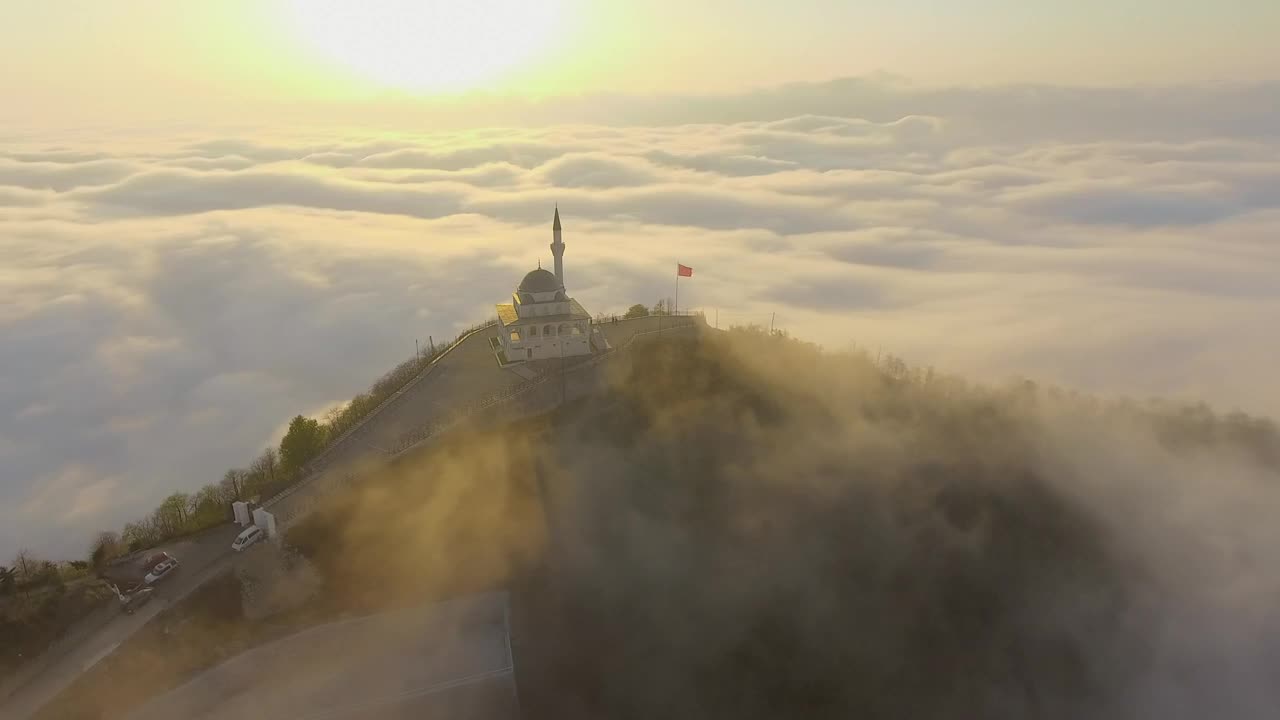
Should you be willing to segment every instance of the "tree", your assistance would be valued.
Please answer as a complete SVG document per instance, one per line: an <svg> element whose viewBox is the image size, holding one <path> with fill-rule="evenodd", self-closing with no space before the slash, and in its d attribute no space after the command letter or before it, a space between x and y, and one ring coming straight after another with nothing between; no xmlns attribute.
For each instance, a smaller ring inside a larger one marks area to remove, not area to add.
<svg viewBox="0 0 1280 720"><path fill-rule="evenodd" d="M292 475L300 471L303 466L318 454L323 444L324 438L323 430L317 420L298 415L291 421L287 432L280 444L280 460L285 472Z"/></svg>
<svg viewBox="0 0 1280 720"><path fill-rule="evenodd" d="M40 567L41 561L28 549L24 548L19 550L14 559L12 565L18 572L18 580L23 583L29 583L35 578Z"/></svg>
<svg viewBox="0 0 1280 720"><path fill-rule="evenodd" d="M104 531L98 534L92 543L89 558L90 565L96 569L100 569L110 560L120 554L121 538L116 532Z"/></svg>
<svg viewBox="0 0 1280 720"><path fill-rule="evenodd" d="M266 478L262 473L250 468L250 469L239 471L242 487L247 496L252 497L259 495L262 487L266 483Z"/></svg>
<svg viewBox="0 0 1280 720"><path fill-rule="evenodd" d="M194 496L192 500L192 508L193 524L197 527L206 527L222 521L226 516L226 508L229 496L227 491L221 484L209 484L200 489Z"/></svg>
<svg viewBox="0 0 1280 720"><path fill-rule="evenodd" d="M43 563L29 549L23 548L16 554L11 566L16 572L14 580L17 588L26 596L32 586L38 584Z"/></svg>
<svg viewBox="0 0 1280 720"><path fill-rule="evenodd" d="M277 453L273 448L268 448L250 465L250 471L261 476L264 483L275 483L280 465Z"/></svg>
<svg viewBox="0 0 1280 720"><path fill-rule="evenodd" d="M233 500L239 501L243 499L244 493L243 479L241 476L241 472L235 469L231 469L226 472L222 481L223 488L229 493Z"/></svg>
<svg viewBox="0 0 1280 720"><path fill-rule="evenodd" d="M40 586L50 586L61 589L65 586L58 563L50 561L42 561L37 571L37 581Z"/></svg>
<svg viewBox="0 0 1280 720"><path fill-rule="evenodd" d="M345 404L336 406L330 409L326 414L324 423L328 428L330 433L335 436L339 435L347 429L350 425L351 414L349 410L354 401Z"/></svg>
<svg viewBox="0 0 1280 720"><path fill-rule="evenodd" d="M650 316L650 311L645 305L637 303L631 306L624 315L625 320Z"/></svg>
<svg viewBox="0 0 1280 720"><path fill-rule="evenodd" d="M159 540L183 533L187 528L187 521L190 513L191 499L187 493L177 492L167 497L156 510L153 516L154 525L160 532Z"/></svg>
<svg viewBox="0 0 1280 720"><path fill-rule="evenodd" d="M139 521L127 523L122 530L121 538L130 553L154 545L159 538L159 534L151 518L147 518Z"/></svg>

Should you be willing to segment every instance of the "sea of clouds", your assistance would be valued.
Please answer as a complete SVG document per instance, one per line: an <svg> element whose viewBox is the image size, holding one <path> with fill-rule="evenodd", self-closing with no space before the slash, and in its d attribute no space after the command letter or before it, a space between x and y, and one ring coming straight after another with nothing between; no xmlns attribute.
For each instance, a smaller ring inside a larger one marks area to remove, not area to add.
<svg viewBox="0 0 1280 720"><path fill-rule="evenodd" d="M52 556L80 556L93 533L147 512L167 493L212 482L277 438L291 414L322 412L360 391L423 344L488 317L528 269L549 258L551 208L558 202L565 225L567 286L590 311L610 313L672 295L676 261L696 268L679 290L682 308L702 308L720 325L770 322L833 349L855 344L985 380L1020 375L1103 393L1205 400L1219 407L1280 416L1280 386L1272 380L1280 353L1280 87L1095 90L1038 87L922 89L875 78L700 98L573 98L563 102L476 106L439 115L388 111L378 125L335 113L333 122L260 126L0 131L0 559L23 545Z"/></svg>

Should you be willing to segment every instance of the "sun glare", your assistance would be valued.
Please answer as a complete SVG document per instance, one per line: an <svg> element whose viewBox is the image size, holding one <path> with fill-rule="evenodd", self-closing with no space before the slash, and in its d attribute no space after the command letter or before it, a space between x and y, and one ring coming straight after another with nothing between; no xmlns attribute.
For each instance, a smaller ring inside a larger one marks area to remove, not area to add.
<svg viewBox="0 0 1280 720"><path fill-rule="evenodd" d="M551 42L561 13L561 0L291 0L296 22L304 37L322 53L375 83L419 91L459 91L490 83L525 62L533 60Z"/></svg>

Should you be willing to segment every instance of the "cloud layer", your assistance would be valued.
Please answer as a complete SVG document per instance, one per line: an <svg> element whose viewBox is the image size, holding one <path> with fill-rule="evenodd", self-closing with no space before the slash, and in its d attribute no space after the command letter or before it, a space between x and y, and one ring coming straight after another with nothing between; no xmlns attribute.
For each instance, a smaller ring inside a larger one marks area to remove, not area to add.
<svg viewBox="0 0 1280 720"><path fill-rule="evenodd" d="M858 343L985 379L1020 374L1103 392L1176 395L1280 416L1280 394L1271 379L1280 344L1268 330L1280 315L1280 140L1263 99L1280 97L1273 88L1242 91L1217 115L1205 103L1228 91L905 90L867 80L721 99L699 98L634 113L645 125L569 122L536 127L379 134L336 129L283 132L24 136L0 152L0 443L0 555L26 544L56 555L80 554L91 532L144 512L169 490L196 488L252 456L291 414L324 408L357 393L431 335L437 342L487 314L547 249L551 205L558 202L565 220L567 284L591 311L610 312L671 294L674 262L694 266L696 277L680 286L682 307L703 307L722 324L769 321L832 348Z"/></svg>

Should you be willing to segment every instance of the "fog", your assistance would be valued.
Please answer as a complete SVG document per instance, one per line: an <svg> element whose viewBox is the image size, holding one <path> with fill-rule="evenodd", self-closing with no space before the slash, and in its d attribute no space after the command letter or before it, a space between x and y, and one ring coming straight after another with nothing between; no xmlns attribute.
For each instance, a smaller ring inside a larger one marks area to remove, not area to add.
<svg viewBox="0 0 1280 720"><path fill-rule="evenodd" d="M288 535L326 579L328 602L368 611L496 588L512 589L521 704L528 717L707 717L1264 718L1280 703L1280 619L1272 606L1280 576L1267 562L1278 545L1280 441L1271 422L1188 407L1107 400L1027 383L986 387L858 352L831 353L761 332L736 332L699 342L641 346L609 368L610 389L544 417L456 436L391 470L374 471Z"/></svg>
<svg viewBox="0 0 1280 720"><path fill-rule="evenodd" d="M137 518L174 491L195 491L278 441L282 422L344 403L414 351L484 319L546 252L552 206L559 203L565 230L567 289L592 313L611 313L673 295L672 262L693 266L698 275L680 286L680 304L730 323L769 322L834 349L854 341L988 381L1018 373L1097 392L1184 397L1273 416L1280 414L1280 387L1270 381L1280 345L1269 329L1280 310L1280 256L1272 241L1280 214L1277 87L1096 89L1057 87L923 88L882 78L857 78L722 96L582 97L455 108L458 124L416 114L301 122L5 132L0 153L0 241L7 259L0 281L0 557L25 547L50 558L79 558L95 533Z"/></svg>

